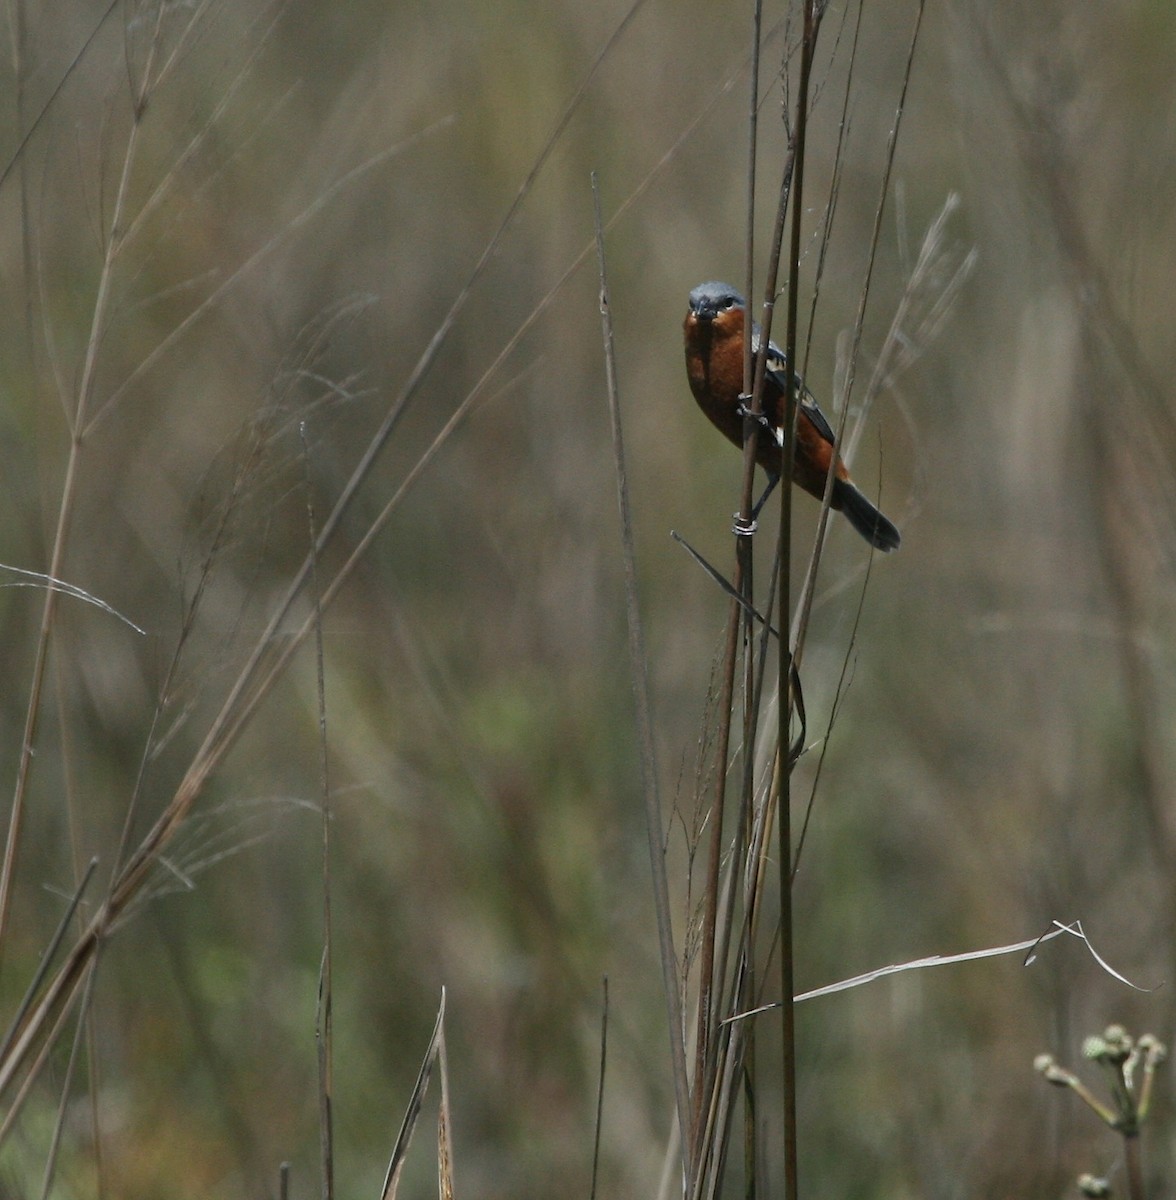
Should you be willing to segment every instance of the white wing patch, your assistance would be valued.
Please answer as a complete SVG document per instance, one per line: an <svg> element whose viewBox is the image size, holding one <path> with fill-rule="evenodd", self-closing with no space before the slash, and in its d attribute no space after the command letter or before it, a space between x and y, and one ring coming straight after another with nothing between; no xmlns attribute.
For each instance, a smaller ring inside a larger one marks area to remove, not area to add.
<svg viewBox="0 0 1176 1200"><path fill-rule="evenodd" d="M835 441L835 435L827 419L818 406L812 394L804 383L797 379L800 406L806 411L820 435L831 444ZM787 387L786 355L774 341L769 341L766 369L776 376L776 381L782 390ZM758 353L762 338L762 331L756 322L752 331L752 354ZM773 429L778 444L783 446L784 434L782 427Z"/></svg>

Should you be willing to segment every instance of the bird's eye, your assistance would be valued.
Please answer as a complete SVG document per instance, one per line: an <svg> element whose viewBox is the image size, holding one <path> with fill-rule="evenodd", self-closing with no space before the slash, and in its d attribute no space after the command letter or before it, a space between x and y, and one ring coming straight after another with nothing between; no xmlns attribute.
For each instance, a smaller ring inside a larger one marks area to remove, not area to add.
<svg viewBox="0 0 1176 1200"><path fill-rule="evenodd" d="M720 304L720 308L725 310L731 308L734 303L734 299L729 296L722 298Z"/></svg>

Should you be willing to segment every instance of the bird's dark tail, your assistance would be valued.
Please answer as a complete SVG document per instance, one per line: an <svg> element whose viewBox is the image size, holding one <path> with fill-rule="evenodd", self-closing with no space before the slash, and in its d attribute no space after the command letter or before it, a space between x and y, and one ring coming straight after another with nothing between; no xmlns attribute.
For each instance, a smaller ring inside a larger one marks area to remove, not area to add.
<svg viewBox="0 0 1176 1200"><path fill-rule="evenodd" d="M899 531L871 502L866 496L851 483L840 479L836 481L833 499L833 507L843 512L855 529L873 546L881 551L888 552L899 547L901 540Z"/></svg>

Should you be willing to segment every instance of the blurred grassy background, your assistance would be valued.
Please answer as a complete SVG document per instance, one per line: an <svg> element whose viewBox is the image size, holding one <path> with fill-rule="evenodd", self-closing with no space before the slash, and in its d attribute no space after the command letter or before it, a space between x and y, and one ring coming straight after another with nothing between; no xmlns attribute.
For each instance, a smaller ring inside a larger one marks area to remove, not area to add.
<svg viewBox="0 0 1176 1200"><path fill-rule="evenodd" d="M1115 967L1146 986L1173 979L1173 505L1172 286L1176 15L1166 3L971 5L930 6L916 60L866 326L860 384L880 348L924 232L952 192L962 197L948 236L979 261L941 333L875 403L854 472L904 530L902 552L876 563L799 879L799 985L808 988L894 961L1015 941L1076 917ZM307 541L297 421L307 421L316 509L324 513L482 251L624 5L489 3L312 4L165 7L160 46L182 51L143 115L128 183L128 221L145 214L113 265L64 576L132 618L146 637L75 601L60 610L0 993L11 1011L88 856L109 872L182 614L248 446L261 444L183 660L174 736L147 762L139 832L164 802ZM594 272L589 258L489 382L484 398L415 485L324 624L334 814L338 1164L345 1193L374 1195L445 985L459 1186L468 1197L588 1194L603 974L613 998L601 1194L651 1195L659 1177L672 1106L628 677ZM691 285L743 274L747 7L647 0L609 54L346 523L343 542L353 545L444 423L591 238L590 169L599 171L607 218L657 172L609 231L611 282L664 796L690 814L699 734L726 602L667 535L674 527L719 564L727 562L740 463L692 406L681 361L680 324ZM307 646L213 783L176 852L172 885L110 941L95 997L103 1189L110 1196L273 1194L280 1160L292 1160L295 1196L317 1187L314 1008L321 938L315 664ZM813 1195L1058 1195L1078 1170L1113 1170L1116 1141L1031 1073L1039 1050L1075 1062L1081 1037L1115 1020L1171 1036L1171 987L1135 994L1103 973L1076 943L1052 942L1028 970L1013 958L904 976L800 1009L802 1186ZM0 563L46 570L106 239L130 132L128 85L148 63L154 6L10 5L1 120L5 162L45 111L0 191ZM867 6L836 223L814 331L809 385L830 396L838 338L853 322L913 7ZM804 679L814 733L824 727L862 583L863 545L835 523ZM0 768L15 773L41 605L39 591L0 589ZM830 12L807 195L816 229L832 168L847 40L828 67L842 13ZM49 1075L0 1162L0 1190L19 1196L36 1187L57 1099ZM88 1103L80 1088L69 1110L59 1195L97 1195ZM765 87L760 239L766 243L783 142L777 86ZM1176 1146L1167 1074L1147 1148L1157 1178L1174 1179ZM416 1146L413 1195L432 1185L428 1137ZM678 826L671 854L686 925L685 866ZM348 171L412 137L412 143L334 191ZM808 536L817 506L798 500L798 533Z"/></svg>

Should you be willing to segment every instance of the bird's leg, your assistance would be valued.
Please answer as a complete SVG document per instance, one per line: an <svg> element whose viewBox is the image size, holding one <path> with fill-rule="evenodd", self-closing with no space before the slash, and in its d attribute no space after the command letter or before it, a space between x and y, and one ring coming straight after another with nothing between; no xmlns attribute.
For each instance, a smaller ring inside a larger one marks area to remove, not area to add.
<svg viewBox="0 0 1176 1200"><path fill-rule="evenodd" d="M733 532L738 536L750 536L755 533L758 527L757 518L764 505L780 479L779 474L773 474L768 476L768 485L754 506L749 518L745 521L739 513L734 515Z"/></svg>
<svg viewBox="0 0 1176 1200"><path fill-rule="evenodd" d="M746 522L736 513L733 530L737 536L749 536L756 531L758 515L779 480L779 475L770 475L767 487L755 505L749 518ZM777 431L763 412L755 413L747 406L752 397L741 393L736 412L745 420L749 418L755 421L774 439L778 439Z"/></svg>
<svg viewBox="0 0 1176 1200"><path fill-rule="evenodd" d="M736 411L739 416L744 419L751 418L758 422L772 437L776 438L776 433L771 423L763 412L755 413L750 409L749 404L751 397L741 393Z"/></svg>
<svg viewBox="0 0 1176 1200"><path fill-rule="evenodd" d="M751 518L753 522L757 519L759 514L772 492L779 482L780 478L779 474L769 474L767 486L752 510Z"/></svg>

